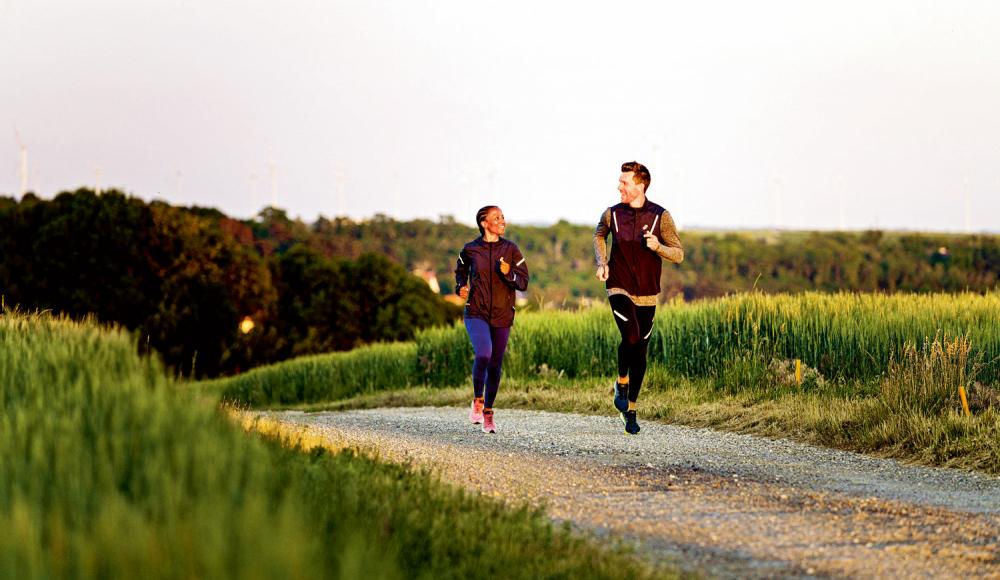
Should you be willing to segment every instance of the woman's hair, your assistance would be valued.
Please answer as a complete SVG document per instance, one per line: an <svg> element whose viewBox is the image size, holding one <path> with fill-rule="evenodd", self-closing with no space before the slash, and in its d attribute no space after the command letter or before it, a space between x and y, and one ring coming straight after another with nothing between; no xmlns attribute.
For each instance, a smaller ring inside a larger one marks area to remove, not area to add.
<svg viewBox="0 0 1000 580"><path fill-rule="evenodd" d="M485 220L487 215L490 210L499 208L495 205L489 205L481 208L477 211L476 216L476 223L481 235L485 235L485 231L481 223Z"/></svg>

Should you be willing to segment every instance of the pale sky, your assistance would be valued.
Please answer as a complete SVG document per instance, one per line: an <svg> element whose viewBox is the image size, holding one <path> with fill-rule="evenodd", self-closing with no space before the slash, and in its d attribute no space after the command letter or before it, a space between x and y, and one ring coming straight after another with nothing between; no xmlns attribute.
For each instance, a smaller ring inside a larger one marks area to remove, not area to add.
<svg viewBox="0 0 1000 580"><path fill-rule="evenodd" d="M306 221L339 214L363 219L379 212L403 219L449 215L470 224L478 206L500 204L509 223L595 222L603 208L616 202L620 162L636 159L648 165L654 178L648 197L670 209L680 227L876 228L1000 232L1000 2L852 1L661 2L359 1L0 0L0 194L19 196L22 164L15 129L27 151L29 187L45 198L82 185L120 188L142 198L215 207L235 217L247 218L272 201Z"/></svg>

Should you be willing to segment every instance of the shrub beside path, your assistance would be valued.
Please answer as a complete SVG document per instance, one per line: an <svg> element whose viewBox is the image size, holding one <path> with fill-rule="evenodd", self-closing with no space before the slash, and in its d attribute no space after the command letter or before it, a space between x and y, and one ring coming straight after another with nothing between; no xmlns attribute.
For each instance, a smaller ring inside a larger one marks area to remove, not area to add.
<svg viewBox="0 0 1000 580"><path fill-rule="evenodd" d="M278 412L262 414L323 438L331 447L350 447L372 452L384 459L431 468L447 482L478 492L543 506L551 517L601 536L635 541L641 553L655 561L672 562L687 571L719 577L982 577L1000 578L1000 478L948 469L929 468L781 440L646 422L639 437L626 437L617 418L516 410L498 410L499 434L487 436L468 423L466 409L425 407L380 409L327 413Z"/></svg>

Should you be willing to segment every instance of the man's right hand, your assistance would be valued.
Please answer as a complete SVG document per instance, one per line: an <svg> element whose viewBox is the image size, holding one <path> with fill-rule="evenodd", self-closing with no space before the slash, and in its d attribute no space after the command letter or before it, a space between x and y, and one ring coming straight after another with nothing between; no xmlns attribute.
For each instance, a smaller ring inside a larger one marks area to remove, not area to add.
<svg viewBox="0 0 1000 580"><path fill-rule="evenodd" d="M603 282L608 280L609 274L608 265L603 265L597 267L596 275L597 279Z"/></svg>
<svg viewBox="0 0 1000 580"><path fill-rule="evenodd" d="M469 288L468 286L464 286L459 289L458 295L463 299L467 299L469 294Z"/></svg>

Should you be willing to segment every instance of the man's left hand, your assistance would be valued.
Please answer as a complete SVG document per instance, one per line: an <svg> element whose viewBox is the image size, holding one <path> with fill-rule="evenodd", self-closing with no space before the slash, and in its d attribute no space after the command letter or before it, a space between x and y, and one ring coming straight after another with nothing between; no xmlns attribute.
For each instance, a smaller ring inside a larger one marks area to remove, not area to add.
<svg viewBox="0 0 1000 580"><path fill-rule="evenodd" d="M653 251L656 251L661 245L657 238L655 234L648 230L644 235L647 247L648 248Z"/></svg>

